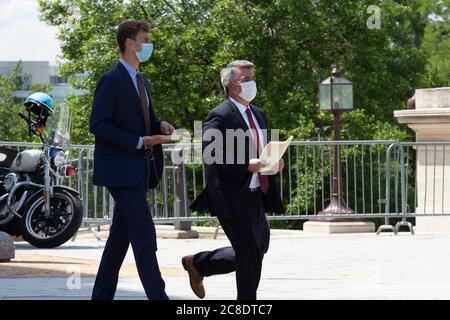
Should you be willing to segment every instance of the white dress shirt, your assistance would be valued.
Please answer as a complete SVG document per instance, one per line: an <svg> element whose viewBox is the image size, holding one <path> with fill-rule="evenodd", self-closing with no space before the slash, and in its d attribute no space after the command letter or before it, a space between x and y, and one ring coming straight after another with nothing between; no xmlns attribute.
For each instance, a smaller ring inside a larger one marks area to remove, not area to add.
<svg viewBox="0 0 450 320"><path fill-rule="evenodd" d="M246 112L247 106L241 104L234 99L230 97L228 98L236 105L247 125L250 130L250 125ZM254 114L250 109L253 119L257 128L258 134L260 138L260 150L262 151L265 145L264 136L261 129L257 119ZM255 188L260 186L259 182L259 178L257 173L253 173L249 188ZM256 137L254 137L254 138L256 142Z"/></svg>
<svg viewBox="0 0 450 320"><path fill-rule="evenodd" d="M139 91L136 77L139 71L140 70L135 70L131 65L124 60L122 59L119 60L126 69L129 74L132 81L135 87L138 94L139 96ZM138 143L136 147L136 149L141 149L143 144L143 137L139 137ZM149 104L148 94L147 97L147 103Z"/></svg>

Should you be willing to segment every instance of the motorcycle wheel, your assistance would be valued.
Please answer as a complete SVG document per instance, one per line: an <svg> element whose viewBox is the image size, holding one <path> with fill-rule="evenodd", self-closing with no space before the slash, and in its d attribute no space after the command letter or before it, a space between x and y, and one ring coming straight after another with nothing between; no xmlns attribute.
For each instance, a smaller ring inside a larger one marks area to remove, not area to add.
<svg viewBox="0 0 450 320"><path fill-rule="evenodd" d="M82 204L80 200L68 192L59 190L55 190L50 201L51 215L45 218L45 205L42 191L36 193L28 200L24 207L21 222L21 229L24 240L38 248L52 248L60 246L72 238L78 230L82 222L83 210Z"/></svg>

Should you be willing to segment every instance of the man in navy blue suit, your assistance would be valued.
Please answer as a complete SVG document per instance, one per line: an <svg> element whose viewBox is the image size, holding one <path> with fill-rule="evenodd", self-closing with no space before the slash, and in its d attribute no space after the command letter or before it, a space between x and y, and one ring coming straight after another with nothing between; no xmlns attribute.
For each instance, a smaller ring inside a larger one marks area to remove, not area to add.
<svg viewBox="0 0 450 320"><path fill-rule="evenodd" d="M106 73L97 83L90 121L90 132L95 135L94 169L93 184L100 186L106 186L115 201L114 214L109 237L104 250L92 294L93 300L110 300L114 298L120 268L131 243L139 275L148 299L167 300L165 285L160 272L156 255L157 246L155 228L146 198L147 190L157 185L163 168L163 155L161 145L162 140L154 135L173 133L175 129L172 125L157 118L151 103L149 82L139 72L139 64L148 60L152 54L153 46L149 39L150 27L148 23L135 21L123 21L117 29L117 41L122 57L115 67Z"/></svg>

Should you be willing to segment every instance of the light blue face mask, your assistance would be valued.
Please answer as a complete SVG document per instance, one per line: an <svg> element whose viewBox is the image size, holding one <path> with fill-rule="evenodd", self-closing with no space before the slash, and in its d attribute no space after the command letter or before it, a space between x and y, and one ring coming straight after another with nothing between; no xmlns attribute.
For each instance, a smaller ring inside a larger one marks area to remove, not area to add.
<svg viewBox="0 0 450 320"><path fill-rule="evenodd" d="M153 44L151 43L142 43L141 45L142 47L140 51L136 52L136 55L140 63L145 62L150 59L151 56L153 51Z"/></svg>

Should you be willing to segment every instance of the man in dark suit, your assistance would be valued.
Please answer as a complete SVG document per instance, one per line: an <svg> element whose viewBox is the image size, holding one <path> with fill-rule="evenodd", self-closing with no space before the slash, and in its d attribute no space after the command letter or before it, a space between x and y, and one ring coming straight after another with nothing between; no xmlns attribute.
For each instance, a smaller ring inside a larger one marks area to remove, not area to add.
<svg viewBox="0 0 450 320"><path fill-rule="evenodd" d="M217 249L213 251L206 251L183 257L182 264L189 274L191 287L196 295L202 299L205 295L203 277L236 271L237 299L255 300L261 274L263 256L268 251L270 232L265 212L284 212L282 202L274 175L264 175L259 172L264 165L258 157L270 136L267 132L268 126L267 120L263 111L250 103L256 96L256 86L253 63L241 60L230 63L221 73L221 79L228 98L217 107L209 112L203 128L203 159L206 165L207 186L192 204L190 209L200 212L208 212L217 217L232 246ZM283 169L284 164L282 160L272 169L275 173ZM245 131L246 135L235 143L235 137ZM236 136L226 135L230 130L237 132ZM219 140L217 134L223 136Z"/></svg>
<svg viewBox="0 0 450 320"><path fill-rule="evenodd" d="M149 186L154 186L158 183L163 167L163 155L161 145L161 139L154 136L161 133L172 134L175 128L168 123L157 118L151 103L149 82L138 71L139 64L150 58L154 46L149 41L150 28L147 22L123 21L117 29L117 40L121 54L121 58L117 65L103 76L98 82L92 107L90 123L90 130L95 136L94 167L93 184L101 186L106 186L115 201L114 214L109 237L105 246L92 294L92 299L114 299L120 268L131 242L139 275L148 298L166 300L165 285L160 272L156 255L157 248L155 227L148 205L146 195Z"/></svg>

